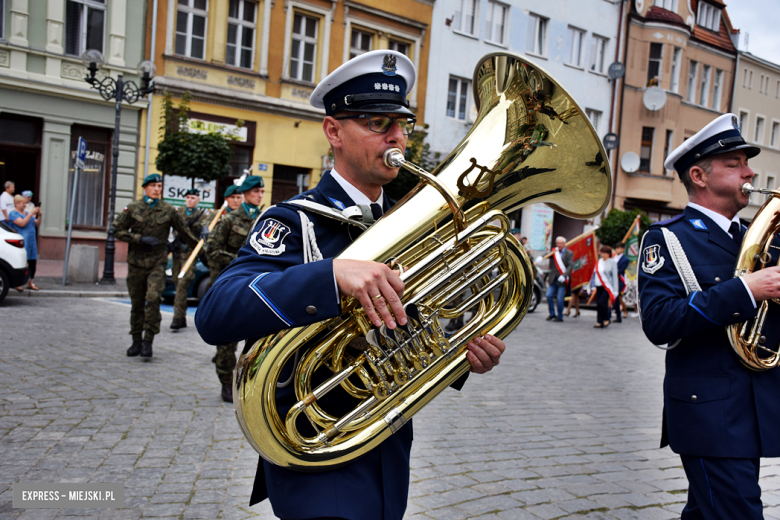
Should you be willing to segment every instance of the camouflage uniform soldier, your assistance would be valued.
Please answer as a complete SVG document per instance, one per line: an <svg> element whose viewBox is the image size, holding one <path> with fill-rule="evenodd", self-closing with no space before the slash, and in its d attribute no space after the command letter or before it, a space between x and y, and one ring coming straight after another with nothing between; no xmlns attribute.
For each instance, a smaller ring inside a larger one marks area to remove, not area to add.
<svg viewBox="0 0 780 520"><path fill-rule="evenodd" d="M132 345L127 351L128 356L152 357L152 343L154 335L159 333L161 317L160 308L161 295L165 282L165 271L168 253L166 243L171 226L179 233L183 240L193 246L197 243L176 213L174 208L160 199L162 188L162 177L158 174L150 174L143 181L144 197L129 204L115 220L116 238L129 243L127 260L128 264L127 286L131 300L130 333L133 339Z"/></svg>
<svg viewBox="0 0 780 520"><path fill-rule="evenodd" d="M186 327L187 295L188 289L194 279L197 261L193 261L183 278L179 279L179 274L183 265L189 258L194 248L187 245L177 234L171 245L173 261L172 268L172 277L176 292L174 302L174 314L170 329L177 330ZM185 195L185 207L177 209L177 214L193 236L198 236L205 242L209 234L208 229L211 216L208 210L197 208L200 192L194 188L187 191Z"/></svg>
<svg viewBox="0 0 780 520"><path fill-rule="evenodd" d="M217 225L209 236L207 244L207 256L212 274L215 280L214 272L219 273L236 258L238 251L246 243L254 221L260 213L259 207L264 193L264 184L262 178L258 176L248 176L236 191L242 193L245 201L235 210L225 215ZM237 343L231 343L226 345L218 345L215 359L217 375L222 385L221 397L226 402L233 402L232 390L233 374L236 364L236 355Z"/></svg>
<svg viewBox="0 0 780 520"><path fill-rule="evenodd" d="M224 197L227 202L227 207L225 210L225 215L237 210L241 205L243 201L243 195L237 191L239 186L231 185L225 190ZM226 257L222 260L211 257L207 251L206 256L209 260L208 265L210 273L210 283L212 286L221 271L232 261ZM215 231L219 226L219 222L214 230ZM224 220L224 214L222 218ZM208 246L208 241L206 245ZM208 247L206 249L208 252Z"/></svg>

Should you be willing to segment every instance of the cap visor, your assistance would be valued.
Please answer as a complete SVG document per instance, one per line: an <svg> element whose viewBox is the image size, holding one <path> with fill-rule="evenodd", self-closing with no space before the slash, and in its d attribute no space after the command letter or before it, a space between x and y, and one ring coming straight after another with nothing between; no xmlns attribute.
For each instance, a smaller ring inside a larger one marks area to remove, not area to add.
<svg viewBox="0 0 780 520"><path fill-rule="evenodd" d="M731 152L737 150L744 150L748 158L752 158L758 155L761 151L760 147L759 147L745 143L730 148L724 149L713 155L716 155Z"/></svg>
<svg viewBox="0 0 780 520"><path fill-rule="evenodd" d="M395 104L389 103L391 104L368 104L357 107L345 107L340 111L345 112L374 113L393 114L400 114L415 117L417 115L402 105Z"/></svg>

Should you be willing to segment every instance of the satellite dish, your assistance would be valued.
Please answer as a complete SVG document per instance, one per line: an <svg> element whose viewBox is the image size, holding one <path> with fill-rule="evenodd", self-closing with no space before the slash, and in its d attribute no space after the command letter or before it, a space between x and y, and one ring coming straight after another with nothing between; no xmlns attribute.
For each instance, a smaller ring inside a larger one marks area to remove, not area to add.
<svg viewBox="0 0 780 520"><path fill-rule="evenodd" d="M611 64L608 69L608 76L612 79L617 79L622 77L625 73L625 66L621 63L616 61Z"/></svg>
<svg viewBox="0 0 780 520"><path fill-rule="evenodd" d="M648 88L644 94L643 99L644 106L651 111L658 111L665 105L667 96L665 91L661 88L656 86Z"/></svg>
<svg viewBox="0 0 780 520"><path fill-rule="evenodd" d="M622 157L620 163L622 169L628 173L636 172L639 168L640 164L640 158L636 153L632 152L626 152Z"/></svg>

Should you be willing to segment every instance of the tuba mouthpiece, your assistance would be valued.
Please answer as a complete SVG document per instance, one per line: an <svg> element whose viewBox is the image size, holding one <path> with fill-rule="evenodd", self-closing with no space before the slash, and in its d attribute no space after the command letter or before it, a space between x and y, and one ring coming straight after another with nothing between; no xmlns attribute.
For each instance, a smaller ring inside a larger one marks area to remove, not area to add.
<svg viewBox="0 0 780 520"><path fill-rule="evenodd" d="M390 148L385 151L383 156L384 162L388 167L393 168L397 168L402 166L405 161L403 153L397 148Z"/></svg>
<svg viewBox="0 0 780 520"><path fill-rule="evenodd" d="M744 185L743 183L741 190L743 194L744 195L748 195L752 192L756 190L755 189L750 183L745 183Z"/></svg>

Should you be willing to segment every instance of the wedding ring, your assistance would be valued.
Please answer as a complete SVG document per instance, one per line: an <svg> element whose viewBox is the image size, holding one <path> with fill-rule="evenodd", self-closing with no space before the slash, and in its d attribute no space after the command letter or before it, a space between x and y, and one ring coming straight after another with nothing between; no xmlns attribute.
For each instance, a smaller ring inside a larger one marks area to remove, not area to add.
<svg viewBox="0 0 780 520"><path fill-rule="evenodd" d="M373 302L374 301L375 301L383 297L382 296L381 294L378 295L371 298Z"/></svg>

